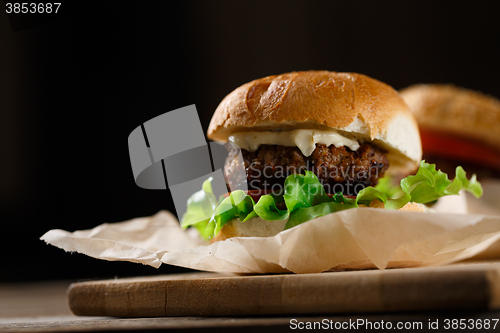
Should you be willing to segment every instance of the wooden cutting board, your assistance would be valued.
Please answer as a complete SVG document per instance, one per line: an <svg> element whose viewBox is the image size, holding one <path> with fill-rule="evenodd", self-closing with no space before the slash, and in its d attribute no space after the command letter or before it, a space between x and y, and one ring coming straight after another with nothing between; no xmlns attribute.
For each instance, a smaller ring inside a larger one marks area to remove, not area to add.
<svg viewBox="0 0 500 333"><path fill-rule="evenodd" d="M333 272L314 274L247 275L243 276L212 273L196 273L74 283L67 289L69 306L73 314L87 316L146 317L169 316L215 316L289 314L327 314L449 309L500 309L500 262L483 262L479 263L467 263L438 267Z"/></svg>

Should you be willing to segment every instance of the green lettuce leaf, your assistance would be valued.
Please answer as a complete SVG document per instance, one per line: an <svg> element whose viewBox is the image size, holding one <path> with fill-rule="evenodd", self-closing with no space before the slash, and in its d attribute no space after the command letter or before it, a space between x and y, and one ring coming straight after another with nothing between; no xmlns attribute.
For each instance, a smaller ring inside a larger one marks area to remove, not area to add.
<svg viewBox="0 0 500 333"><path fill-rule="evenodd" d="M412 197L408 201L426 204L435 201L441 197L449 195L456 195L462 189L470 192L477 197L482 196L482 188L480 184L476 179L475 173L469 181L462 167L457 167L456 172L456 176L453 182L448 179L448 175L440 170L436 170L436 165L427 163L421 160L420 166L415 176L409 176L401 180L401 187L404 192Z"/></svg>
<svg viewBox="0 0 500 333"><path fill-rule="evenodd" d="M211 183L212 179L211 177L205 181L202 186L202 190L196 192L188 199L187 204L187 211L183 216L181 220L181 225L184 229L189 226L200 222L209 219L212 215L217 205L217 201L213 193Z"/></svg>
<svg viewBox="0 0 500 333"><path fill-rule="evenodd" d="M384 208L387 209L397 210L401 208L407 204L409 202L410 202L411 197L409 194L405 193L399 198L395 199L388 199L385 203L385 204Z"/></svg>
<svg viewBox="0 0 500 333"><path fill-rule="evenodd" d="M398 181L397 183L391 176L387 175L378 180L378 184L374 187L378 190L384 193L387 197L391 199L400 197L405 194L404 193L401 188Z"/></svg>
<svg viewBox="0 0 500 333"><path fill-rule="evenodd" d="M254 210L254 200L244 192L240 190L238 190L230 193L228 197L223 200L215 210L211 218L209 223L213 224L214 234L215 236L220 231L225 224L233 219L238 218L242 221L245 221L248 215L250 215Z"/></svg>
<svg viewBox="0 0 500 333"><path fill-rule="evenodd" d="M352 198L347 198L343 196L342 192L336 192L338 193L334 194L332 198L333 202L347 204L351 205L356 204L356 199Z"/></svg>
<svg viewBox="0 0 500 333"><path fill-rule="evenodd" d="M385 204L387 200L387 196L381 191L373 187L367 187L360 191L359 192L356 198L356 204L362 204L368 206L370 205L371 201L375 200L379 200Z"/></svg>
<svg viewBox="0 0 500 333"><path fill-rule="evenodd" d="M194 226L200 233L203 238L208 239L210 238L212 233L208 225L211 218L217 206L217 201L212 189L211 183L212 179L211 177L204 182L200 191L194 193L187 201L187 210L181 220L181 227L186 228L189 226Z"/></svg>
<svg viewBox="0 0 500 333"><path fill-rule="evenodd" d="M386 209L399 209L409 202L426 203L432 202L443 196L457 194L463 189L468 191L477 197L482 196L482 188L475 175L468 179L462 167L457 167L456 176L453 181L449 180L447 175L441 171L436 169L435 165L421 161L419 169L416 174L402 179L399 188L394 188L393 184L376 187L367 187L359 192L356 198L346 198L340 191L331 197L326 194L323 186L313 172L307 171L303 174L294 174L287 177L283 191L269 195L263 195L256 204L251 196L240 190L232 192L226 197L222 197L217 201L211 187L211 177L203 183L202 190L195 193L188 200L186 212L182 218L180 225L184 228L191 226L196 227L204 239L209 239L219 233L223 226L237 217L242 223L254 217L259 217L268 221L288 220L285 229L287 229L321 216L362 205L369 206L373 200L379 200L384 203ZM277 204L285 202L287 209L283 210L278 209Z"/></svg>
<svg viewBox="0 0 500 333"><path fill-rule="evenodd" d="M262 195L254 208L256 215L267 221L286 220L289 216L290 210L280 210L276 207L276 203L274 197L270 195Z"/></svg>
<svg viewBox="0 0 500 333"><path fill-rule="evenodd" d="M471 180L467 179L465 170L459 165L456 169L456 176L452 183L447 190L449 194L458 194L461 188L473 194L477 198L481 197L483 193L482 185L477 181L476 174L473 174L470 179Z"/></svg>
<svg viewBox="0 0 500 333"><path fill-rule="evenodd" d="M354 208L350 205L334 202L325 202L318 205L310 207L304 208L300 208L290 214L290 217L285 226L284 230L291 228L308 221L325 215L347 209Z"/></svg>
<svg viewBox="0 0 500 333"><path fill-rule="evenodd" d="M284 184L285 193L284 198L287 209L292 212L297 209L301 208L305 208L317 205L324 202L330 201L330 199L326 194L323 186L319 181L316 175L310 171L306 171L305 175L301 174L293 174L287 177Z"/></svg>

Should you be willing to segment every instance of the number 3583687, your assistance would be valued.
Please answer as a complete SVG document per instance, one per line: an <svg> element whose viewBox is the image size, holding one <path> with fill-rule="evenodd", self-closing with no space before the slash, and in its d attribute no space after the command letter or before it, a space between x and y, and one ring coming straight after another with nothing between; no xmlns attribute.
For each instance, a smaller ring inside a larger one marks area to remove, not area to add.
<svg viewBox="0 0 500 333"><path fill-rule="evenodd" d="M14 14L21 13L46 13L48 14L53 13L57 13L62 3L6 3L6 13L10 14L11 13L16 13Z"/></svg>

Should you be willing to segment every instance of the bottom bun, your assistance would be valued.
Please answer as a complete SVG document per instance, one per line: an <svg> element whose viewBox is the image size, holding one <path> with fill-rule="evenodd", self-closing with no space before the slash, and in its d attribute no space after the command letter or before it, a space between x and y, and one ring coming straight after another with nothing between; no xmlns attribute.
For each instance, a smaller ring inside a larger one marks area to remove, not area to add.
<svg viewBox="0 0 500 333"><path fill-rule="evenodd" d="M406 204L406 205L399 209L399 210L404 211L423 212L430 212L430 209L426 206L423 204L418 203L414 202L410 202Z"/></svg>
<svg viewBox="0 0 500 333"><path fill-rule="evenodd" d="M237 218L230 221L225 225L215 237L211 239L210 243L221 241L234 237L268 237L277 235L280 232L284 230L287 220L279 221L267 221L259 217L254 217L243 223ZM399 209L403 211L424 212L429 212L429 209L425 205L417 203L411 202ZM383 203L375 199L370 206L373 208L384 208Z"/></svg>
<svg viewBox="0 0 500 333"><path fill-rule="evenodd" d="M287 220L279 221L267 221L259 217L254 217L243 223L241 223L239 219L234 219L228 222L210 242L212 243L234 237L266 237L273 236L284 230Z"/></svg>

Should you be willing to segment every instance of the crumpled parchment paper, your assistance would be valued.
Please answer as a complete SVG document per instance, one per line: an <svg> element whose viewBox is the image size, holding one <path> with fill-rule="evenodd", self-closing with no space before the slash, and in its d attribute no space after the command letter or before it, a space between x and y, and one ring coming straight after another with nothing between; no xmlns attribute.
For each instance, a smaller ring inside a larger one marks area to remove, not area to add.
<svg viewBox="0 0 500 333"><path fill-rule="evenodd" d="M234 238L208 245L201 245L195 230L182 230L175 216L168 212L162 211L151 217L138 218L124 222L102 224L90 230L70 232L52 229L40 238L48 243L68 251L76 251L98 259L130 261L158 267L163 263L200 270L239 273L276 273L280 272L313 273L339 269L410 267L445 264L469 258L482 252L500 239L500 215L459 214L453 213L426 213L395 211L372 208L356 208L335 213L307 222L271 237L246 237ZM445 211L452 209L468 198L458 195Z"/></svg>

